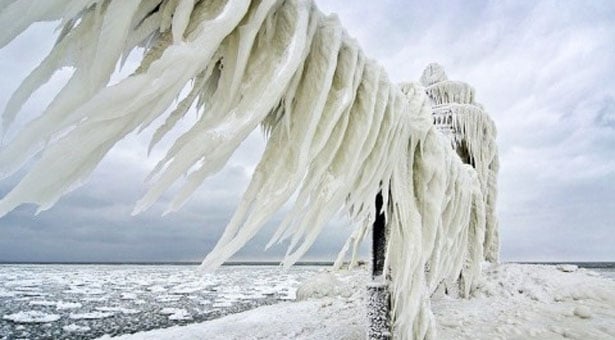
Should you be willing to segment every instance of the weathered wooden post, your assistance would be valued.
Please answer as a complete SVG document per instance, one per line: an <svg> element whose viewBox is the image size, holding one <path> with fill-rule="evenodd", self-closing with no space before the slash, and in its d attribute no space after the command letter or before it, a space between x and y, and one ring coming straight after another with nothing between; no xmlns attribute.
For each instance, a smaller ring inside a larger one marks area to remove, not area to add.
<svg viewBox="0 0 615 340"><path fill-rule="evenodd" d="M379 191L375 201L375 219L372 231L372 280L367 289L368 297L367 310L369 322L368 335L369 339L387 340L392 338L391 327L391 302L388 284L388 280L384 272L385 259L387 242L387 233L386 221L383 206L383 200L382 193Z"/></svg>

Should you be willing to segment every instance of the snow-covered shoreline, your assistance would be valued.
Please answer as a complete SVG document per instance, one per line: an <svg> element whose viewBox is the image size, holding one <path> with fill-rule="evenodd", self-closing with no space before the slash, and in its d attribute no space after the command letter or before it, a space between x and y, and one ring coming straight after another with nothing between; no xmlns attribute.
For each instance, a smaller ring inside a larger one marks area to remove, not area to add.
<svg viewBox="0 0 615 340"><path fill-rule="evenodd" d="M515 264L504 264L485 268L477 289L471 299L459 299L443 296L432 298L432 306L437 322L437 339L615 339L615 281L604 278L594 271L566 266ZM335 274L338 280L336 288L328 290L328 296L267 306L209 321L185 326L179 326L122 336L114 339L253 339L360 339L364 337L364 288L367 278L366 272L356 271Z"/></svg>

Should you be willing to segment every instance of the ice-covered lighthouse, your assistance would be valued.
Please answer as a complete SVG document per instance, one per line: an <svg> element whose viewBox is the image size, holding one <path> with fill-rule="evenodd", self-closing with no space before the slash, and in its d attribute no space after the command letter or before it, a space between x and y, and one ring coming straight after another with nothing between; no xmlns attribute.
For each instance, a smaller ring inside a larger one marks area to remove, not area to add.
<svg viewBox="0 0 615 340"><path fill-rule="evenodd" d="M485 210L483 252L484 259L495 264L498 260L499 250L499 238L498 225L495 209L497 190L497 174L499 166L495 124L479 103L475 102L475 89L465 82L449 80L442 66L433 62L426 67L420 79L420 85L423 86L431 104L434 126L448 141L463 163L470 165L476 172L480 185ZM390 233L383 207L382 194L376 197L376 219L372 229L373 247L372 273L373 281L368 287L368 315L370 320L369 335L370 339L389 339L391 324L389 282L390 278L382 276L388 271L384 268L386 264L387 244ZM434 294L439 292L459 296L463 283L463 278L453 277L437 282L438 287ZM426 275L430 276L431 264L429 261L425 266ZM412 84L402 84L402 88Z"/></svg>
<svg viewBox="0 0 615 340"><path fill-rule="evenodd" d="M486 207L485 259L491 262L497 262L499 253L499 235L495 211L497 180L499 165L498 152L496 142L496 125L486 112L481 104L475 102L475 89L465 82L449 80L441 65L433 63L426 67L420 80L421 84L426 87L426 93L432 102L433 122L437 129L450 139L451 145L464 163L469 164L477 171Z"/></svg>

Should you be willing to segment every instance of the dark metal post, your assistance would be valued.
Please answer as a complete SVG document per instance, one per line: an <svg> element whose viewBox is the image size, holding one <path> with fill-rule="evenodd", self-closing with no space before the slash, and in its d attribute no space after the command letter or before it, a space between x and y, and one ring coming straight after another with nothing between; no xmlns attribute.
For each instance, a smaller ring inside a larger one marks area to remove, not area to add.
<svg viewBox="0 0 615 340"><path fill-rule="evenodd" d="M376 197L376 210L375 219L372 232L373 241L372 246L372 282L367 286L368 296L368 318L369 322L368 335L368 339L387 340L392 339L391 330L391 318L390 314L391 304L387 278L383 275L386 251L387 238L386 221L383 209L383 198L380 191Z"/></svg>
<svg viewBox="0 0 615 340"><path fill-rule="evenodd" d="M376 217L373 225L372 236L372 278L378 277L383 275L386 250L386 226L385 215L383 209L383 197L381 192L379 192L376 197L375 204L375 215Z"/></svg>

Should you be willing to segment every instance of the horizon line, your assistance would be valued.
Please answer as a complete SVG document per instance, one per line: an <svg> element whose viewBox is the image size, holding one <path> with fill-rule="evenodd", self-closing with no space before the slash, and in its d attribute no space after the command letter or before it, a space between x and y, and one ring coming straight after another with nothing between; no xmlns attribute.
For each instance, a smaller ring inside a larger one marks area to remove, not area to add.
<svg viewBox="0 0 615 340"><path fill-rule="evenodd" d="M0 260L0 265L87 265L200 265L202 261L8 261ZM586 261L551 261L502 261L501 264L569 264L589 265L594 264L600 265L609 264L615 264L615 260L609 261L602 260ZM241 260L224 262L221 266L256 265L263 265L278 266L282 264L282 261L242 261ZM334 264L334 261L318 260L312 261L299 261L294 264L300 266L311 265L330 266ZM359 260L357 264L363 265L369 262L365 260ZM346 264L349 262L343 262Z"/></svg>

